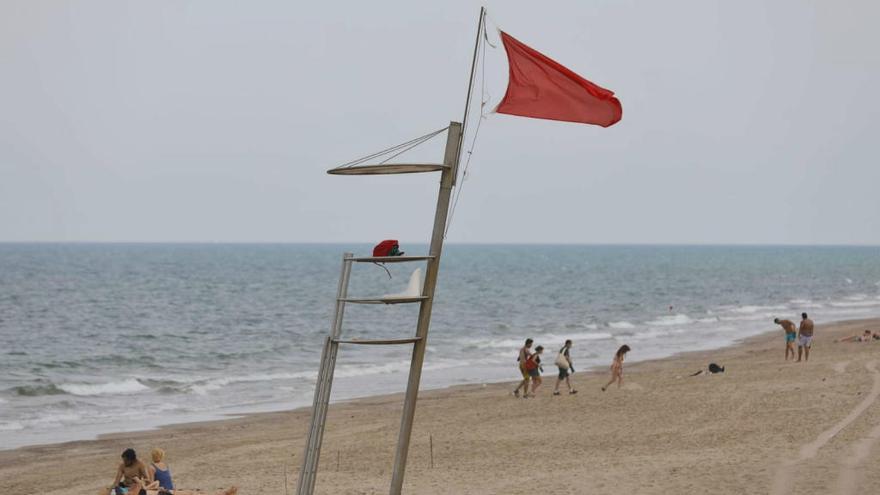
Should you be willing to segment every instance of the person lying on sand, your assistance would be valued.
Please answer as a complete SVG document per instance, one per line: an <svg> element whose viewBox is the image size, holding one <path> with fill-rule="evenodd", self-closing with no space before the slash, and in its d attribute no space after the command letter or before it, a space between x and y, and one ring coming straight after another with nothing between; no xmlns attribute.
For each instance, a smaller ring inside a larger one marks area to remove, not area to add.
<svg viewBox="0 0 880 495"><path fill-rule="evenodd" d="M616 353L611 366L611 380L606 385L600 388L604 392L612 384L617 381L619 389L622 385L623 363L625 356L625 354L631 350L628 345L625 344L620 347Z"/></svg>
<svg viewBox="0 0 880 495"><path fill-rule="evenodd" d="M871 330L866 330L860 335L855 335L848 337L838 339L834 342L870 342L874 340L880 340L880 334L872 333Z"/></svg>

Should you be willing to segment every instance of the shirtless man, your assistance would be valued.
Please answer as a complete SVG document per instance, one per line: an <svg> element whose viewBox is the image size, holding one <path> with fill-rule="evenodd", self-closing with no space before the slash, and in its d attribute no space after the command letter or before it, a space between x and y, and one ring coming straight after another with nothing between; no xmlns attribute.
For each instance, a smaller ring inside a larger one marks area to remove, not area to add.
<svg viewBox="0 0 880 495"><path fill-rule="evenodd" d="M814 324L812 320L808 318L807 313L802 313L802 320L799 327L798 334L798 357L797 362L801 361L802 351L804 355L804 361L808 361L814 332Z"/></svg>
<svg viewBox="0 0 880 495"><path fill-rule="evenodd" d="M522 380L513 392L515 397L520 397L519 392L521 388L523 391L523 397L527 397L529 394L529 387L530 377L528 372L525 367L525 364L531 354L532 354L531 347L533 343L533 339L529 338L525 340L525 344L519 351L518 359L517 360L518 368L521 374Z"/></svg>
<svg viewBox="0 0 880 495"><path fill-rule="evenodd" d="M775 318L774 323L781 325L785 332L785 361L788 361L790 352L791 358L794 359L795 352L794 345L797 335L797 329L794 323L789 320L780 320L779 318Z"/></svg>

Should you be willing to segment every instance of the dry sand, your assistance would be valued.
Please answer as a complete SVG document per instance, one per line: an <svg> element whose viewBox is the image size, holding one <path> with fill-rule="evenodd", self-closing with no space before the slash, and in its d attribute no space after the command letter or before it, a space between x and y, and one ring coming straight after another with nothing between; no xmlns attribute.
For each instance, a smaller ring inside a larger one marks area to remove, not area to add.
<svg viewBox="0 0 880 495"><path fill-rule="evenodd" d="M406 477L405 493L422 494L613 494L727 494L880 493L880 470L876 469L880 443L880 343L833 343L833 339L870 329L880 331L880 319L818 326L811 360L807 363L783 362L783 332L778 330L723 350L688 354L626 366L624 388L600 392L605 373L578 373L573 377L580 394L551 397L555 373L549 373L537 399L513 399L511 383L456 387L421 394ZM239 419L168 427L153 431L106 436L96 440L0 451L0 494L93 494L112 481L121 450L131 446L146 456L152 446L165 447L177 486L210 490L235 483L243 494L293 494L308 420L308 409L290 412L250 415ZM317 493L387 493L401 407L400 394L336 404L330 408ZM688 377L711 361L726 365L726 374L706 377ZM430 465L429 436L433 436L433 469Z"/></svg>

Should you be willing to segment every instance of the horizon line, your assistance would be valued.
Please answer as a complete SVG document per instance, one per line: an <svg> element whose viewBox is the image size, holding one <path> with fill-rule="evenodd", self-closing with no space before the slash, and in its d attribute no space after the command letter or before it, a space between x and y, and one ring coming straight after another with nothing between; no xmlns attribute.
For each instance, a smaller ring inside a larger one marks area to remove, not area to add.
<svg viewBox="0 0 880 495"><path fill-rule="evenodd" d="M718 242L582 242L560 241L552 242L504 241L478 241L466 242L446 241L443 245L478 246L573 246L596 247L629 246L658 247L880 247L880 243L875 244L869 243L860 244L856 243L788 243L734 242L730 243ZM167 245L354 245L372 245L376 241L200 241L190 240L178 241L112 240L108 241L72 240L0 240L0 245ZM427 242L401 241L401 243L423 246L430 244Z"/></svg>

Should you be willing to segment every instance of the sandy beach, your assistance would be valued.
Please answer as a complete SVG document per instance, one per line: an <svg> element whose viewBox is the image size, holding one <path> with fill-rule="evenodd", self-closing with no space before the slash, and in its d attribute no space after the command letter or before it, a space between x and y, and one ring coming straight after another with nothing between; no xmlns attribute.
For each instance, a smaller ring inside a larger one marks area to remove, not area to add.
<svg viewBox="0 0 880 495"><path fill-rule="evenodd" d="M880 491L880 473L874 468L880 442L880 343L834 343L835 339L868 329L880 331L880 318L819 325L809 363L783 362L783 331L775 330L722 350L679 354L671 358L627 365L624 388L599 391L608 376L602 371L575 374L578 395L551 396L555 375L547 370L545 385L534 400L514 399L510 394L512 383L473 385L424 392L419 403L405 485L406 492L419 494L554 493L732 493L875 493ZM93 494L111 482L121 450L133 446L145 459L154 445L166 449L176 484L181 488L213 489L237 484L243 494L294 493L309 410L260 414L222 421L171 426L152 431L111 435L94 440L0 451L0 492L7 494ZM390 395L336 404L331 407L317 486L317 493L387 493L402 396ZM689 377L712 361L727 367L723 375ZM433 441L433 469L429 443Z"/></svg>

